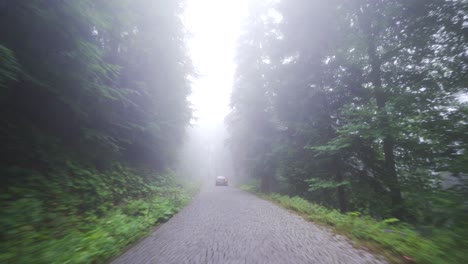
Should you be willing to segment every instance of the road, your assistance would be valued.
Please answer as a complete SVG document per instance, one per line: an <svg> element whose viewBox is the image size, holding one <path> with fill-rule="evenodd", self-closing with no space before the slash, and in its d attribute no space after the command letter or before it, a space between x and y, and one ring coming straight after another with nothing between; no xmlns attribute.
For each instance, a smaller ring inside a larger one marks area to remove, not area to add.
<svg viewBox="0 0 468 264"><path fill-rule="evenodd" d="M326 264L337 263L387 263L367 252L353 247L350 241L308 221L268 201L263 200L251 194L232 187L221 186L217 187L209 185L203 188L190 204L152 234L111 263L116 264L127 264L158 263L173 264L192 263L196 264L219 263L266 263L270 264L279 263L322 263Z"/></svg>

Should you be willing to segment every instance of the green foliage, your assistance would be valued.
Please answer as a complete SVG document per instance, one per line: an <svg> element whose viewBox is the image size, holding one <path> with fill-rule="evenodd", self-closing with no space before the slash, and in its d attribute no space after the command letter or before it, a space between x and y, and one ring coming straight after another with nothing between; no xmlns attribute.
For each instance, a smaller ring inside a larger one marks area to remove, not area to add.
<svg viewBox="0 0 468 264"><path fill-rule="evenodd" d="M231 101L232 111L227 119L234 164L238 171L260 181L260 190L266 192L273 191L304 198L341 211L359 211L378 220L395 218L419 226L446 227L465 229L468 165L467 104L459 99L465 96L468 72L466 65L466 52L468 45L465 26L468 10L466 1L346 0L329 1L313 0L293 0L289 1L265 1L252 8L244 34L239 43L237 60L238 64Z"/></svg>
<svg viewBox="0 0 468 264"><path fill-rule="evenodd" d="M266 196L266 197L280 203L280 204L289 209L291 209L297 211L301 213L310 213L314 210L311 203L306 200L302 198L297 196L293 197L285 196L278 194L275 193L271 194Z"/></svg>
<svg viewBox="0 0 468 264"><path fill-rule="evenodd" d="M13 52L9 49L1 45L0 46L0 88L5 89L3 88L7 88L7 83L10 81L17 81L19 76L17 75L21 72L20 67L18 62Z"/></svg>
<svg viewBox="0 0 468 264"><path fill-rule="evenodd" d="M258 191L258 188L256 186L252 185L242 185L238 187L241 188L239 189L249 192L254 193Z"/></svg>
<svg viewBox="0 0 468 264"><path fill-rule="evenodd" d="M345 214L356 217L360 217L361 215L361 213L357 211L353 211L355 212L348 212Z"/></svg>
<svg viewBox="0 0 468 264"><path fill-rule="evenodd" d="M323 189L336 188L342 186L348 185L351 183L348 181L338 182L326 181L318 179L313 178L305 181L308 183L309 183L309 191L313 191Z"/></svg>
<svg viewBox="0 0 468 264"><path fill-rule="evenodd" d="M190 198L166 169L172 165L191 116L187 95L191 92L187 76L192 75L192 68L186 52L180 15L180 1L125 0L105 1L19 1L2 1L0 8L0 131L2 147L0 151L0 175L2 184L0 199L0 263L89 263L102 262L144 233L156 223L167 220Z"/></svg>
<svg viewBox="0 0 468 264"><path fill-rule="evenodd" d="M382 222L386 224L391 224L399 222L400 220L396 218L391 218L387 219L384 219Z"/></svg>
<svg viewBox="0 0 468 264"><path fill-rule="evenodd" d="M93 220L88 220L93 216L89 216L84 222L77 222L79 228L70 229L63 235L59 237L52 235L57 230L49 229L45 229L36 231L24 226L21 231L16 232L14 237L1 245L4 250L0 256L0 260L7 263L11 262L18 263L81 263L104 262L110 257L119 254L124 247L146 234L153 226L159 222L164 221L178 210L173 201L158 197L156 197L150 201L155 204L161 204L149 210L145 210L145 215L129 215L123 212L128 210L128 206L124 206L119 209L115 209L111 211L104 217Z"/></svg>
<svg viewBox="0 0 468 264"><path fill-rule="evenodd" d="M187 96L190 92L188 77L192 72L191 65L186 53L180 16L180 1L119 0L113 1L19 1L4 1L0 6L0 131L2 147L0 153L1 196L0 239L1 250L0 263L83 263L102 262L148 230L154 224L172 216L189 198L165 170L173 164L177 147L181 144L185 128L191 117Z"/></svg>
<svg viewBox="0 0 468 264"><path fill-rule="evenodd" d="M2 209L0 221L2 241L0 243L0 262L5 263L87 263L104 262L112 256L119 254L124 247L146 234L155 225L165 221L173 215L190 200L196 189L181 187L170 173L157 176L148 174L148 178L159 179L146 182L134 171L118 165L113 171L102 172L70 163L67 173L82 176L68 178L66 173L51 175L47 178L39 175L30 177L27 184L9 187L8 191L1 196L0 204Z"/></svg>
<svg viewBox="0 0 468 264"><path fill-rule="evenodd" d="M409 256L414 259L417 263L463 263L468 260L468 256L465 251L466 237L467 229L462 230L458 228L450 229L432 229L432 234L424 236L419 233L415 228L401 222L395 218L386 219L382 221L378 221L367 216L362 215L358 212L354 212L343 214L309 202L303 198L285 196L277 194L263 195L266 199L271 200L287 208L306 215L312 221L330 226L339 232L356 239L360 241L370 241L376 243L396 256L399 263L405 260L401 256Z"/></svg>
<svg viewBox="0 0 468 264"><path fill-rule="evenodd" d="M52 4L40 1L8 1L0 6L0 71L1 129L3 147L0 153L3 157L0 166L16 165L35 169L58 164L47 164L50 148L53 144L68 156L104 168L116 161L162 170L174 161L177 147L181 144L185 130L192 116L187 98L190 92L188 77L193 72L186 52L179 15L181 11L178 1L134 1L120 0L111 2L86 0L81 1L56 1Z"/></svg>

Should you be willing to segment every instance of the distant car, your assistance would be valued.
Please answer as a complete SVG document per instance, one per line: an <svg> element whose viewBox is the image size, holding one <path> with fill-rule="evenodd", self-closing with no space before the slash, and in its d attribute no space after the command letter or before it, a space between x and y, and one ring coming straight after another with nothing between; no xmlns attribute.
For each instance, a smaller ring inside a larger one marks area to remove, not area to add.
<svg viewBox="0 0 468 264"><path fill-rule="evenodd" d="M222 176L218 176L217 178L216 176L216 186L222 185L224 186L228 186L228 181L226 177Z"/></svg>

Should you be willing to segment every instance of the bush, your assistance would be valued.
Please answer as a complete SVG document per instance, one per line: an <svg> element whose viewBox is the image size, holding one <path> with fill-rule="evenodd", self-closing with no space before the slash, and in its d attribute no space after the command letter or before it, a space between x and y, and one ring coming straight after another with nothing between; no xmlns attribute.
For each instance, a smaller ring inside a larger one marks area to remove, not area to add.
<svg viewBox="0 0 468 264"><path fill-rule="evenodd" d="M149 176L152 180L145 179L132 170L119 166L111 171L101 172L91 168L86 168L70 163L68 168L45 175L34 174L20 185L9 187L7 192L0 196L1 213L0 222L1 231L0 252L0 263L89 263L104 262L109 258L118 254L123 248L148 232L155 224L166 221L188 202L196 189L179 186L171 174Z"/></svg>

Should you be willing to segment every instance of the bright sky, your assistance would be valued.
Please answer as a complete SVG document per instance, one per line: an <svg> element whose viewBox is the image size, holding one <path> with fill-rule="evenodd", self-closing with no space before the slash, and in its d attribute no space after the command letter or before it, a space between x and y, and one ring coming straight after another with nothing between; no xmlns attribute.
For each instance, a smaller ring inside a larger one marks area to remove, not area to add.
<svg viewBox="0 0 468 264"><path fill-rule="evenodd" d="M242 22L247 13L249 0L186 0L186 8L183 17L184 24L192 36L189 39L188 44L192 60L196 69L199 74L199 78L193 81L192 88L192 94L190 98L195 111L194 115L198 120L194 122L200 126L210 126L221 123L229 110L229 102L235 68L234 57L237 44L237 40L241 32L241 28Z"/></svg>

